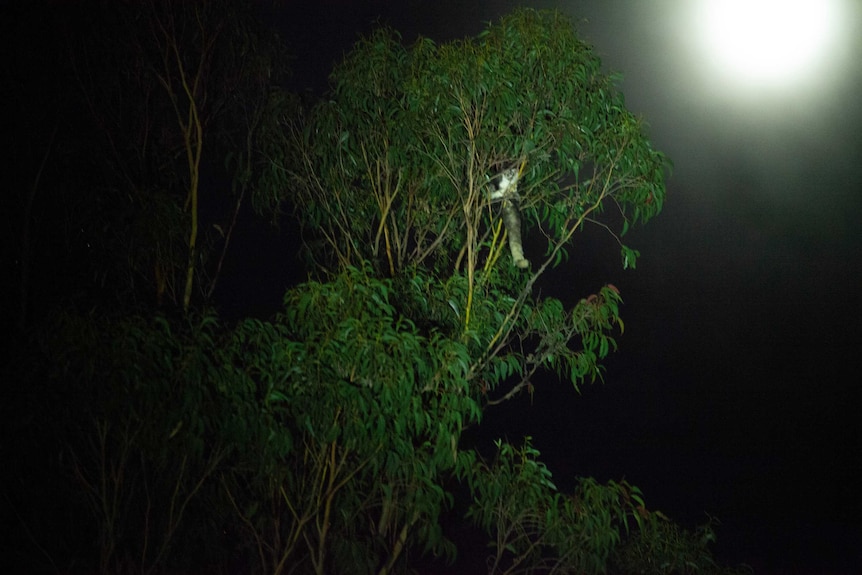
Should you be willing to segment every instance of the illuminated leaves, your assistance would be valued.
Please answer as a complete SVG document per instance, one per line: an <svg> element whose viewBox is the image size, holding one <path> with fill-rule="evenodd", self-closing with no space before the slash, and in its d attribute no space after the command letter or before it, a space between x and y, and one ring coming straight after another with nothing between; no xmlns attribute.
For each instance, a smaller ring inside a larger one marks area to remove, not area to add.
<svg viewBox="0 0 862 575"><path fill-rule="evenodd" d="M331 75L332 93L289 128L298 161L285 165L291 175L289 188L305 226L322 237L329 253L317 258L329 267L372 262L375 269L395 271L422 262L450 266L464 249L474 250L490 221L482 221L483 186L505 166L524 164L526 170L521 184L522 210L530 214L528 228L541 224L549 233L548 251L555 259L589 212L595 217L611 202L622 215L623 235L630 223L644 222L660 211L664 196L665 156L651 148L640 121L626 109L616 86L618 78L602 74L600 62L589 46L577 38L572 23L559 13L520 10L492 24L476 38L438 45L425 37L406 48L396 32L382 28L358 43Z"/></svg>
<svg viewBox="0 0 862 575"><path fill-rule="evenodd" d="M643 508L643 500L640 490L624 481L601 484L591 478L580 478L571 497L558 492L549 470L539 459L539 453L528 436L520 448L497 439L495 457L492 462L478 461L469 482L474 499L466 515L491 536L491 554L488 558L489 573L530 572L565 573L602 573L606 571L608 559L629 529L629 517L639 520L638 508Z"/></svg>
<svg viewBox="0 0 862 575"><path fill-rule="evenodd" d="M351 544L378 555L375 564L395 552L388 535L407 528L410 542L445 554L452 550L439 529L438 516L452 497L440 488L441 477L450 474L464 475L473 458L458 448L461 429L481 415L468 383L471 358L465 345L434 332L423 336L411 320L398 312L391 280L376 280L367 269L350 268L326 282L309 282L286 293L285 310L276 323L246 323L236 332L244 350L237 359L261 386L279 382L268 394L269 419L274 437L288 432L297 448L280 460L266 459L286 481L280 486L297 515L285 525L285 534L301 533L313 549L290 549L290 556L321 550L331 553L334 542L308 528L302 517L331 522L335 532L351 533L357 521L378 526L373 532L353 535ZM273 528L272 519L262 515L254 518L259 534ZM321 503L328 500L347 515L326 517ZM334 488L320 489L321 477L333 477ZM280 499L279 492L262 491L258 497ZM412 284L422 292L422 282Z"/></svg>

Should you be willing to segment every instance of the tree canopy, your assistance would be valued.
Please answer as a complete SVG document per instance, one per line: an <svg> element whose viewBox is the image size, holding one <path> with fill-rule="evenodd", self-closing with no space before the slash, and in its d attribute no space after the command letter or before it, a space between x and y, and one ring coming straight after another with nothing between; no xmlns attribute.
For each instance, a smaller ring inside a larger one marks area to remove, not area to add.
<svg viewBox="0 0 862 575"><path fill-rule="evenodd" d="M481 246L492 246L493 214L488 208L487 187L504 168L517 167L521 173L521 203L530 228L538 226L547 242L545 257L555 263L573 233L612 204L622 223L618 233L623 235L631 223L644 222L660 211L664 198L665 156L653 149L644 134L641 121L626 110L613 78L602 73L600 60L576 35L571 21L558 13L523 10L490 25L478 38L438 45L424 37L407 49L393 30L382 29L360 42L331 75L332 93L299 122L291 122L292 157L286 161L285 190L300 211L301 221L326 243L335 262L320 262L322 266L353 265L364 259L392 275L405 269L422 266L435 272L476 271ZM624 259L632 266L634 253L626 249Z"/></svg>
<svg viewBox="0 0 862 575"><path fill-rule="evenodd" d="M478 420L482 409L532 389L536 372L550 370L578 385L601 376L601 360L615 347L614 330L623 326L619 315L620 293L610 284L566 307L560 300L535 295L532 287L544 271L563 262L577 231L589 224L601 225L621 246L624 267L634 267L637 253L619 241L633 223L645 222L662 208L667 160L650 146L640 121L626 110L613 78L604 74L596 54L577 37L572 23L559 13L521 10L491 25L476 38L441 45L423 37L407 48L393 30L381 29L359 42L331 74L331 91L318 105L285 122L283 156L272 159L273 179L280 178L283 195L272 199L292 205L306 232L306 250L320 278L350 287L337 289L321 308L292 303L286 310L291 317L309 317L320 327L323 310L337 309L339 337L325 336L326 345L341 341L337 351L320 363L335 371L326 380L346 382L351 390L372 389L376 401L407 389L410 401L397 410L375 408L380 424L364 415L364 444L381 449L371 460L355 457L375 473L363 493L383 492L381 503L368 508L370 525L393 522L384 532L400 533L388 547L391 559L396 559L405 536L435 550L439 538L414 527L423 500L436 511L421 520L435 524L440 507L440 482L449 474L463 475L458 448L461 428ZM527 241L537 265L524 271L503 254L507 231L490 194L503 171L515 168L518 175L519 210L525 215ZM401 326L417 346L380 330L364 331L378 320L352 315L359 287L369 313L386 314L386 326ZM606 524L607 544L595 556L581 547L571 555L597 569L611 549L616 527ZM379 471L395 456L397 467L424 462L412 479L397 479ZM391 421L408 446L427 446L432 452L384 448L392 434L383 422ZM528 545L513 566L529 556L540 563L543 555ZM334 400L326 412L342 414L351 401ZM622 502L627 491L608 486L610 501ZM415 499L396 515L386 506ZM306 287L306 299L319 290L313 282ZM416 480L438 477L424 488ZM533 509L551 509L545 499ZM454 397L467 403L448 406ZM397 373L395 388L387 383ZM557 569L572 568L564 560Z"/></svg>
<svg viewBox="0 0 862 575"><path fill-rule="evenodd" d="M593 223L608 231L621 247L623 267L634 267L638 253L620 242L632 223L645 222L659 212L664 201L667 160L650 146L641 122L624 107L623 99L590 47L577 38L572 22L558 13L521 10L488 27L478 38L439 45L423 37L408 49L393 30L382 29L360 42L331 75L332 90L327 99L285 126L287 156L271 167L284 183L280 188L307 230L309 254L323 274L368 264L376 277L393 277L402 314L472 346L468 377L495 386L515 373L523 376L521 387L541 365L568 376L574 384L598 374L598 360L614 346L610 331L619 324L619 292L608 285L566 311L558 300L534 297L532 287L545 270L563 261L576 232ZM517 168L520 211L525 215L527 243L536 264L528 271L517 270L503 253L506 231L489 194L503 169Z"/></svg>

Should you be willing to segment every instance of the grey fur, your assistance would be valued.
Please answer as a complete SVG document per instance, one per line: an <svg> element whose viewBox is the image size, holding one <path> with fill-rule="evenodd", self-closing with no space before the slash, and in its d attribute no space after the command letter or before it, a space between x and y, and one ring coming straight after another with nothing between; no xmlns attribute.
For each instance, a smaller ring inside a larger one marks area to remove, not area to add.
<svg viewBox="0 0 862 575"><path fill-rule="evenodd" d="M492 201L502 200L502 218L507 231L510 250L514 264L521 269L529 268L530 263L524 256L521 233L521 223L518 205L519 198L517 190L517 184L519 173L517 168L510 168L499 175L500 181L496 190L492 192L490 197Z"/></svg>

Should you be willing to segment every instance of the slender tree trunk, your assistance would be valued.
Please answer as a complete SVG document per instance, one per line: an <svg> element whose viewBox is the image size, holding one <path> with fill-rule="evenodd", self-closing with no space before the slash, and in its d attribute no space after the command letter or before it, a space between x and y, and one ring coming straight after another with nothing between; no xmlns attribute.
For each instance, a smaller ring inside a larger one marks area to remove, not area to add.
<svg viewBox="0 0 862 575"><path fill-rule="evenodd" d="M188 243L188 260L183 301L183 311L188 313L194 282L194 277L197 253L199 185L200 177L200 164L203 147L203 128L194 97L194 91L187 88L187 94L189 98L189 121L186 131L185 143L189 167L189 207L191 214L191 226Z"/></svg>
<svg viewBox="0 0 862 575"><path fill-rule="evenodd" d="M23 330L27 324L29 313L29 290L32 212L36 194L48 159L51 151L58 127L55 125L27 198L24 211L22 224L20 254L19 301L19 310L18 327Z"/></svg>

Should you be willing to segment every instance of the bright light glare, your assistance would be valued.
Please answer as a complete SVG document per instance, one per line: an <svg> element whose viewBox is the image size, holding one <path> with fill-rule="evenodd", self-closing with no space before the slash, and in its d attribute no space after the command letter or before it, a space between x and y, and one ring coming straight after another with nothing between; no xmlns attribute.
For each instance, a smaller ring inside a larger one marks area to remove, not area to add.
<svg viewBox="0 0 862 575"><path fill-rule="evenodd" d="M764 86L787 86L798 83L811 75L824 64L839 27L839 17L836 0L703 0L698 18L708 58L718 65L724 73L745 84Z"/></svg>

